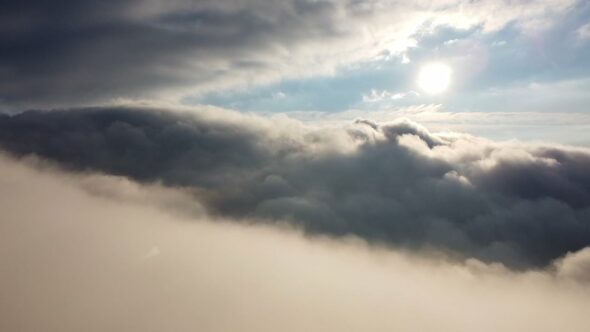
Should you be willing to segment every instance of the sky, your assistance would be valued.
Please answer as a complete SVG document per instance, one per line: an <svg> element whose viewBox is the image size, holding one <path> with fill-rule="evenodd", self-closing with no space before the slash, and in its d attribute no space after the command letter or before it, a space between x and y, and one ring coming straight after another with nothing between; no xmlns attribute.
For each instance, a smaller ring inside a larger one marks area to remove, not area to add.
<svg viewBox="0 0 590 332"><path fill-rule="evenodd" d="M392 331L523 331L584 331L590 322L590 52L590 2L582 0L417 0L25 0L0 2L0 294L0 330L15 331Z"/></svg>
<svg viewBox="0 0 590 332"><path fill-rule="evenodd" d="M346 111L403 113L410 118L415 107L435 108L437 115L423 114L419 121L430 124L438 130L460 130L495 139L522 139L588 145L588 103L590 44L590 6L586 1L566 0L519 1L416 1L366 0L327 1L319 0L236 1L140 0L108 1L44 1L34 0L2 5L0 72L2 79L0 106L5 112L17 112L26 109L100 105L105 103L138 102L165 102L187 106L210 105L247 112L288 113L306 120L312 111L349 121ZM442 62L452 68L452 82L444 94L432 95L421 90L416 81L421 67L431 62Z"/></svg>

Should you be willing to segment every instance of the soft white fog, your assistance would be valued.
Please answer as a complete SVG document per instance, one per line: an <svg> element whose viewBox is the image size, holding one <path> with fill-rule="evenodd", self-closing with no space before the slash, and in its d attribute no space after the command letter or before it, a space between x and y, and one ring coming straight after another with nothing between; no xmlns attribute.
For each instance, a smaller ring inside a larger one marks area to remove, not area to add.
<svg viewBox="0 0 590 332"><path fill-rule="evenodd" d="M181 193L152 186L145 188L123 180L95 175L75 177L59 173L35 162L15 162L3 157L0 161L0 206L2 213L0 227L0 330L5 331L531 331L587 331L590 312L590 288L585 283L590 259L587 250L569 256L545 271L516 273L497 265L487 265L472 260L464 263L413 254L371 247L356 239L308 239L295 230L222 221L210 222L204 216L194 220L199 210Z"/></svg>

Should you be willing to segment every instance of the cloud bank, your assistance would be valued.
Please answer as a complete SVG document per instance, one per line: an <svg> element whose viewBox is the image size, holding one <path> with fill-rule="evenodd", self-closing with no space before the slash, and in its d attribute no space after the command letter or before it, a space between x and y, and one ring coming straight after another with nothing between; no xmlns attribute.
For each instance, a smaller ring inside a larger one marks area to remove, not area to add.
<svg viewBox="0 0 590 332"><path fill-rule="evenodd" d="M288 222L309 233L336 236L355 235L371 242L407 249L435 249L488 262L499 262L518 268L547 266L555 259L590 245L590 153L588 149L553 145L490 141L471 136L451 133L433 133L413 122L400 120L381 124L363 120L336 128L313 128L286 117L262 117L218 110L180 111L120 107L59 110L49 112L33 111L0 118L0 146L18 157L34 154L53 161L70 170L96 172L126 177L147 184L159 184L189 192L198 208L213 216L235 220L254 219L272 223Z"/></svg>
<svg viewBox="0 0 590 332"><path fill-rule="evenodd" d="M590 298L587 285L590 257L588 249L562 257L550 269L520 273L512 272L497 265L489 265L470 259L466 263L374 247L353 238L342 241L318 238L310 239L293 230L217 221L212 224L205 215L197 218L171 214L153 204L160 199L182 201L182 195L157 186L147 188L116 178L101 176L67 175L29 161L19 163L0 156L0 208L3 217L0 226L0 330L13 331L239 331L441 331L523 331L586 331ZM113 197L88 190L102 185L120 195ZM139 198L151 197L149 202Z"/></svg>

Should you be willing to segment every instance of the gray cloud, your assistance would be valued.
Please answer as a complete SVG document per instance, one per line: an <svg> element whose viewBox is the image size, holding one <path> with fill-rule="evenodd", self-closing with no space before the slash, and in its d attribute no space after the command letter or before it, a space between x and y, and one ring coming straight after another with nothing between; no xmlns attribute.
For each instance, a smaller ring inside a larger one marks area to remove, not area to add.
<svg viewBox="0 0 590 332"><path fill-rule="evenodd" d="M7 331L257 331L441 331L524 331L586 331L590 296L588 292L588 249L567 255L546 270L513 272L495 264L488 265L472 259L462 262L453 261L439 254L432 256L370 246L357 239L339 240L305 238L295 231L257 225L242 225L220 221L212 224L205 215L194 219L172 215L154 206L157 199L128 204L140 197L170 198L171 191L155 186L146 188L104 177L65 174L37 165L36 169L0 156L0 263L0 330ZM110 187L114 196L88 194L88 181L99 187ZM175 192L174 199L185 200Z"/></svg>
<svg viewBox="0 0 590 332"><path fill-rule="evenodd" d="M273 2L261 1L169 1L163 2L146 0L100 1L91 0L54 2L33 0L1 5L2 21L7 23L0 27L0 74L2 78L0 97L6 105L75 104L96 102L111 98L155 97L161 89L169 93L180 88L187 89L234 84L229 82L266 81L289 74L287 58L295 65L302 63L296 56L305 53L304 49L320 39L329 44L345 34L338 12L350 5L324 1L290 0Z"/></svg>
<svg viewBox="0 0 590 332"><path fill-rule="evenodd" d="M444 4L428 1L408 3L384 0L356 1L279 0L270 2L257 0L239 1L228 0L204 1L177 0L171 1L141 0L101 1L96 0L64 1L24 0L16 2L4 1L0 4L0 104L7 110L58 105L88 105L118 98L160 98L177 99L188 94L274 81L287 77L296 77L333 72L340 66L371 59L384 52L395 55L407 49L409 39L425 26L431 28L439 25L484 26L486 31L499 29L511 21L540 23L553 20L553 14L570 10L575 1L522 1L499 5L497 1L467 2L456 0Z"/></svg>
<svg viewBox="0 0 590 332"><path fill-rule="evenodd" d="M65 110L48 112L33 111L0 118L0 147L18 156L34 154L57 162L67 170L92 171L123 176L145 183L157 183L190 191L194 198L212 215L240 220L247 218L270 221L287 221L313 234L356 235L371 241L407 248L437 248L486 261L499 261L513 267L543 266L568 252L581 249L590 243L590 176L586 170L590 168L590 152L586 149L561 146L495 142L459 134L434 134L417 124L407 121L377 124L365 120L339 128L313 129L289 118L255 116L217 110L189 112L121 107Z"/></svg>

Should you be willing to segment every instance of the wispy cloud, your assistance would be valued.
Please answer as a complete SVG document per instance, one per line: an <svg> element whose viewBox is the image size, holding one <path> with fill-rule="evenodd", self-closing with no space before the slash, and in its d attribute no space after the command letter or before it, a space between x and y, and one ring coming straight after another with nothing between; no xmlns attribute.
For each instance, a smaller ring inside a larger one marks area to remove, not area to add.
<svg viewBox="0 0 590 332"><path fill-rule="evenodd" d="M580 27L576 30L577 36L580 40L585 41L586 41L590 40L590 23L589 23Z"/></svg>
<svg viewBox="0 0 590 332"><path fill-rule="evenodd" d="M364 102L369 103L376 103L394 100L397 100L413 96L417 96L421 95L416 91L400 92L396 93L385 90L380 90L372 89L369 94L363 94L362 98Z"/></svg>

